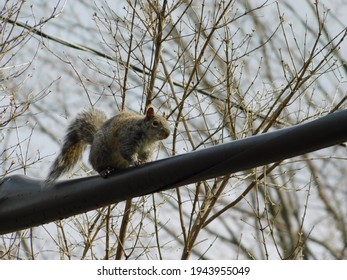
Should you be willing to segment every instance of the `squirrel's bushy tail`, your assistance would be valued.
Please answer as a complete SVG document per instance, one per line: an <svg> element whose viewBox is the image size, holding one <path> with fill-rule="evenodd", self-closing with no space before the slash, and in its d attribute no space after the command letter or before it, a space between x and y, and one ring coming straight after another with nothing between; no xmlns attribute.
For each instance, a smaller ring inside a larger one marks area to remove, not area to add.
<svg viewBox="0 0 347 280"><path fill-rule="evenodd" d="M79 114L75 120L71 123L66 134L61 152L54 162L50 170L50 172L46 180L47 183L51 182L55 180L63 174L67 172L74 167L80 158L87 145L92 143L95 133L97 132L107 119L106 115L102 112L97 110L91 110Z"/></svg>

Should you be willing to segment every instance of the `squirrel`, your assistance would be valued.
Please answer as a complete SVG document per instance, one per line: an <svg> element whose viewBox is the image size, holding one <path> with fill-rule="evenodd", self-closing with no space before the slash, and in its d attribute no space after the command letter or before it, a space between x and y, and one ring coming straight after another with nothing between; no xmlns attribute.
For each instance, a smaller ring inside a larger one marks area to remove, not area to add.
<svg viewBox="0 0 347 280"><path fill-rule="evenodd" d="M63 174L72 169L81 157L88 144L91 145L89 160L94 170L98 172L104 178L113 173L131 166L137 166L150 161L156 142L167 138L170 134L169 124L165 117L155 114L153 107L149 107L144 115L131 112L122 112L108 120L104 112L94 109L80 113L68 128L61 151L52 165L50 172L46 180L47 183L55 181Z"/></svg>

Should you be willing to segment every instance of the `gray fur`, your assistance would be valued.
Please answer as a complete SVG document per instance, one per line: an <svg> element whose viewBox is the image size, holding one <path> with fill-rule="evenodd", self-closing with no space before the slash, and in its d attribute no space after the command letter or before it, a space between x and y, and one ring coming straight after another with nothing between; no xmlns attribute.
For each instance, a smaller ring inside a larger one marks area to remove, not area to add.
<svg viewBox="0 0 347 280"><path fill-rule="evenodd" d="M89 160L93 168L101 175L105 177L112 173L130 166L142 164L150 160L157 141L162 140L168 137L170 133L169 124L165 118L158 115L154 114L154 110L151 106L147 111L145 116L130 112L123 112L106 121L106 116L103 112L96 110L92 110L79 114L77 118L71 123L68 129L61 152L53 164L46 182L54 181L62 175L72 169L81 157L87 145L91 145Z"/></svg>

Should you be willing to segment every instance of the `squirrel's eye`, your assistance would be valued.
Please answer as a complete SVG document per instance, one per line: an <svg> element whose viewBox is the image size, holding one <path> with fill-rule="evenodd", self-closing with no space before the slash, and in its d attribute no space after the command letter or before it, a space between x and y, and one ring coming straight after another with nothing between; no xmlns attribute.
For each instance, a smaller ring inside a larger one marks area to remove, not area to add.
<svg viewBox="0 0 347 280"><path fill-rule="evenodd" d="M156 127L159 125L159 122L155 120L152 122L152 124L155 128Z"/></svg>

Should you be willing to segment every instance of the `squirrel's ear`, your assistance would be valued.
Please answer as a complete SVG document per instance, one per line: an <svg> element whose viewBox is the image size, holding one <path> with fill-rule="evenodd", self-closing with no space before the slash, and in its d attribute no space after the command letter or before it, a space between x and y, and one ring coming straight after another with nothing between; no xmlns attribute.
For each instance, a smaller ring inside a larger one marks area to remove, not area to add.
<svg viewBox="0 0 347 280"><path fill-rule="evenodd" d="M151 107L148 107L146 114L146 118L149 119L153 118L155 114L154 112L154 108L150 106Z"/></svg>

